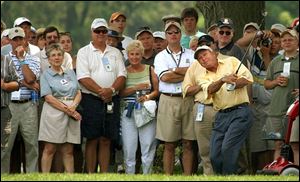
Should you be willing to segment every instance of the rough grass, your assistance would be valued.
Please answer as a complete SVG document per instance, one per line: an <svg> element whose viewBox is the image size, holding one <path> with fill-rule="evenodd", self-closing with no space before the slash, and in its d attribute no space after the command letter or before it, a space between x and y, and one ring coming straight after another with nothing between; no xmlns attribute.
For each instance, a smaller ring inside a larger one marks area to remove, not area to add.
<svg viewBox="0 0 300 182"><path fill-rule="evenodd" d="M150 175L136 175L114 174L72 174L54 173L48 174L34 173L29 174L1 174L1 181L298 181L300 177L296 176L261 176L263 175L251 176L247 175L243 176L205 176L201 175L187 176L177 175L169 176L156 174Z"/></svg>

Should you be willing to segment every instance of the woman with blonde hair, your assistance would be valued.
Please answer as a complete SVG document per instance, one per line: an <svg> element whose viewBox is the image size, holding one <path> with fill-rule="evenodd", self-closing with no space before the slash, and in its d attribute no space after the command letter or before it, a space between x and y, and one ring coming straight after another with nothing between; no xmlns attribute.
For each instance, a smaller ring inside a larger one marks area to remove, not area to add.
<svg viewBox="0 0 300 182"><path fill-rule="evenodd" d="M146 103L154 103L154 107L152 107L154 115L155 115L155 100L158 96L158 80L153 67L141 63L144 52L143 44L139 40L135 40L128 44L126 49L130 65L127 68L127 76L125 88L120 91L120 96L124 98L125 104L121 117L122 135L124 157L126 169L126 173L133 174L135 173L136 157L136 153L138 142L140 142L142 158L143 174L151 173L151 169L156 149L157 142L155 138L156 126L156 121L154 116L149 118L147 123L140 123L145 120L138 118L146 116L141 114L141 109L144 109Z"/></svg>

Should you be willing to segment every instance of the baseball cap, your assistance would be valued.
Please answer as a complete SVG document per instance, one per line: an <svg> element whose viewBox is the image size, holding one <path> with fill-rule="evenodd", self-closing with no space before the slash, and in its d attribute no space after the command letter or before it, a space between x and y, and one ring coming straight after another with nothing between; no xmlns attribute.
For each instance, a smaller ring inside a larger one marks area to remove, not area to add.
<svg viewBox="0 0 300 182"><path fill-rule="evenodd" d="M171 14L163 16L161 20L165 23L168 21L174 21L180 23L181 23L181 18L180 17L173 14Z"/></svg>
<svg viewBox="0 0 300 182"><path fill-rule="evenodd" d="M5 29L1 34L1 39L4 37L8 37L10 29Z"/></svg>
<svg viewBox="0 0 300 182"><path fill-rule="evenodd" d="M283 25L281 24L273 24L271 27L271 31L277 32L280 33L284 32L287 28Z"/></svg>
<svg viewBox="0 0 300 182"><path fill-rule="evenodd" d="M217 24L219 28L226 27L231 28L229 29L233 29L233 21L229 18L221 18L218 22Z"/></svg>
<svg viewBox="0 0 300 182"><path fill-rule="evenodd" d="M202 50L208 50L212 52L214 51L208 46L206 45L202 45L204 46L199 46L196 50L194 54L194 59L197 59L198 55L198 53Z"/></svg>
<svg viewBox="0 0 300 182"><path fill-rule="evenodd" d="M215 23L211 25L207 30L207 32L209 32L215 28L219 27L218 26L217 23Z"/></svg>
<svg viewBox="0 0 300 182"><path fill-rule="evenodd" d="M151 34L152 36L153 34L150 28L151 27L144 26L146 27L140 27L135 35L135 39L137 40L139 35L143 33L143 32L147 32Z"/></svg>
<svg viewBox="0 0 300 182"><path fill-rule="evenodd" d="M31 32L32 32L36 33L36 29L32 26L31 27Z"/></svg>
<svg viewBox="0 0 300 182"><path fill-rule="evenodd" d="M91 30L98 28L102 26L106 28L108 28L108 26L106 20L102 18L98 18L94 19L94 20L91 25Z"/></svg>
<svg viewBox="0 0 300 182"><path fill-rule="evenodd" d="M8 35L9 39L12 39L16 37L23 37L24 38L25 37L25 33L23 29L19 27L13 27L15 28L11 28Z"/></svg>
<svg viewBox="0 0 300 182"><path fill-rule="evenodd" d="M246 24L243 29L243 33L244 33L246 29L250 26L254 27L256 30L260 30L258 24L254 22L249 22L251 23Z"/></svg>
<svg viewBox="0 0 300 182"><path fill-rule="evenodd" d="M203 35L199 37L198 41L198 45L200 45L201 42L208 42L206 43L214 42L214 39L209 35Z"/></svg>
<svg viewBox="0 0 300 182"><path fill-rule="evenodd" d="M126 20L126 17L123 13L119 12L114 12L111 16L109 22L111 22L115 20L120 16L123 16Z"/></svg>
<svg viewBox="0 0 300 182"><path fill-rule="evenodd" d="M156 38L166 39L165 34L165 32L160 31L156 31L153 33L153 37Z"/></svg>
<svg viewBox="0 0 300 182"><path fill-rule="evenodd" d="M174 26L176 26L180 31L181 29L181 27L179 23L175 21L172 21L168 22L165 26L165 30L166 32L168 28L173 25Z"/></svg>
<svg viewBox="0 0 300 182"><path fill-rule="evenodd" d="M283 37L283 35L288 34L289 34L293 37L296 37L298 40L298 36L296 30L292 29L286 29L286 30L282 32L280 37Z"/></svg>
<svg viewBox="0 0 300 182"><path fill-rule="evenodd" d="M14 23L13 27L19 26L20 25L25 22L28 22L31 26L32 24L29 19L28 19L24 17L20 17L18 18L14 21Z"/></svg>
<svg viewBox="0 0 300 182"><path fill-rule="evenodd" d="M36 31L37 34L43 34L45 30L45 28L41 27L43 28L38 28Z"/></svg>
<svg viewBox="0 0 300 182"><path fill-rule="evenodd" d="M107 36L108 35L110 37L116 37L117 38L121 41L125 40L124 39L124 37L123 37L119 34L120 33L112 29L109 29L108 32Z"/></svg>

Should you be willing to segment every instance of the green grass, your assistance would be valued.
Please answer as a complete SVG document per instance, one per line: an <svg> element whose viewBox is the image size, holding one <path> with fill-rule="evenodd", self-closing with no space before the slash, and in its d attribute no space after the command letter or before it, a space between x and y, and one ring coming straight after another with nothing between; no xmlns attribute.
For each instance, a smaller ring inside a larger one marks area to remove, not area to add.
<svg viewBox="0 0 300 182"><path fill-rule="evenodd" d="M296 176L251 176L247 175L243 176L205 176L201 175L189 176L176 175L170 176L154 174L152 175L136 175L114 174L70 174L54 173L48 174L34 173L29 174L1 174L1 181L298 181L300 177Z"/></svg>

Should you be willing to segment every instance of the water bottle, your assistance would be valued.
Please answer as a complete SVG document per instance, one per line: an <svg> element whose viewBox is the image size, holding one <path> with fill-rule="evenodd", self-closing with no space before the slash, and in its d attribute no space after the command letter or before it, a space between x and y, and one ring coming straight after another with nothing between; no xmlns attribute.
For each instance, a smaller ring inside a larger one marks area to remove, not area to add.
<svg viewBox="0 0 300 182"><path fill-rule="evenodd" d="M139 102L138 101L139 97L143 96L142 95L142 90L137 90L136 93L136 97L135 108L136 110L140 110L142 107L141 103Z"/></svg>
<svg viewBox="0 0 300 182"><path fill-rule="evenodd" d="M138 110L142 109L142 104L140 102L136 102L135 105L135 109Z"/></svg>
<svg viewBox="0 0 300 182"><path fill-rule="evenodd" d="M39 96L37 92L33 90L32 89L31 96L32 105L38 105L39 100Z"/></svg>

